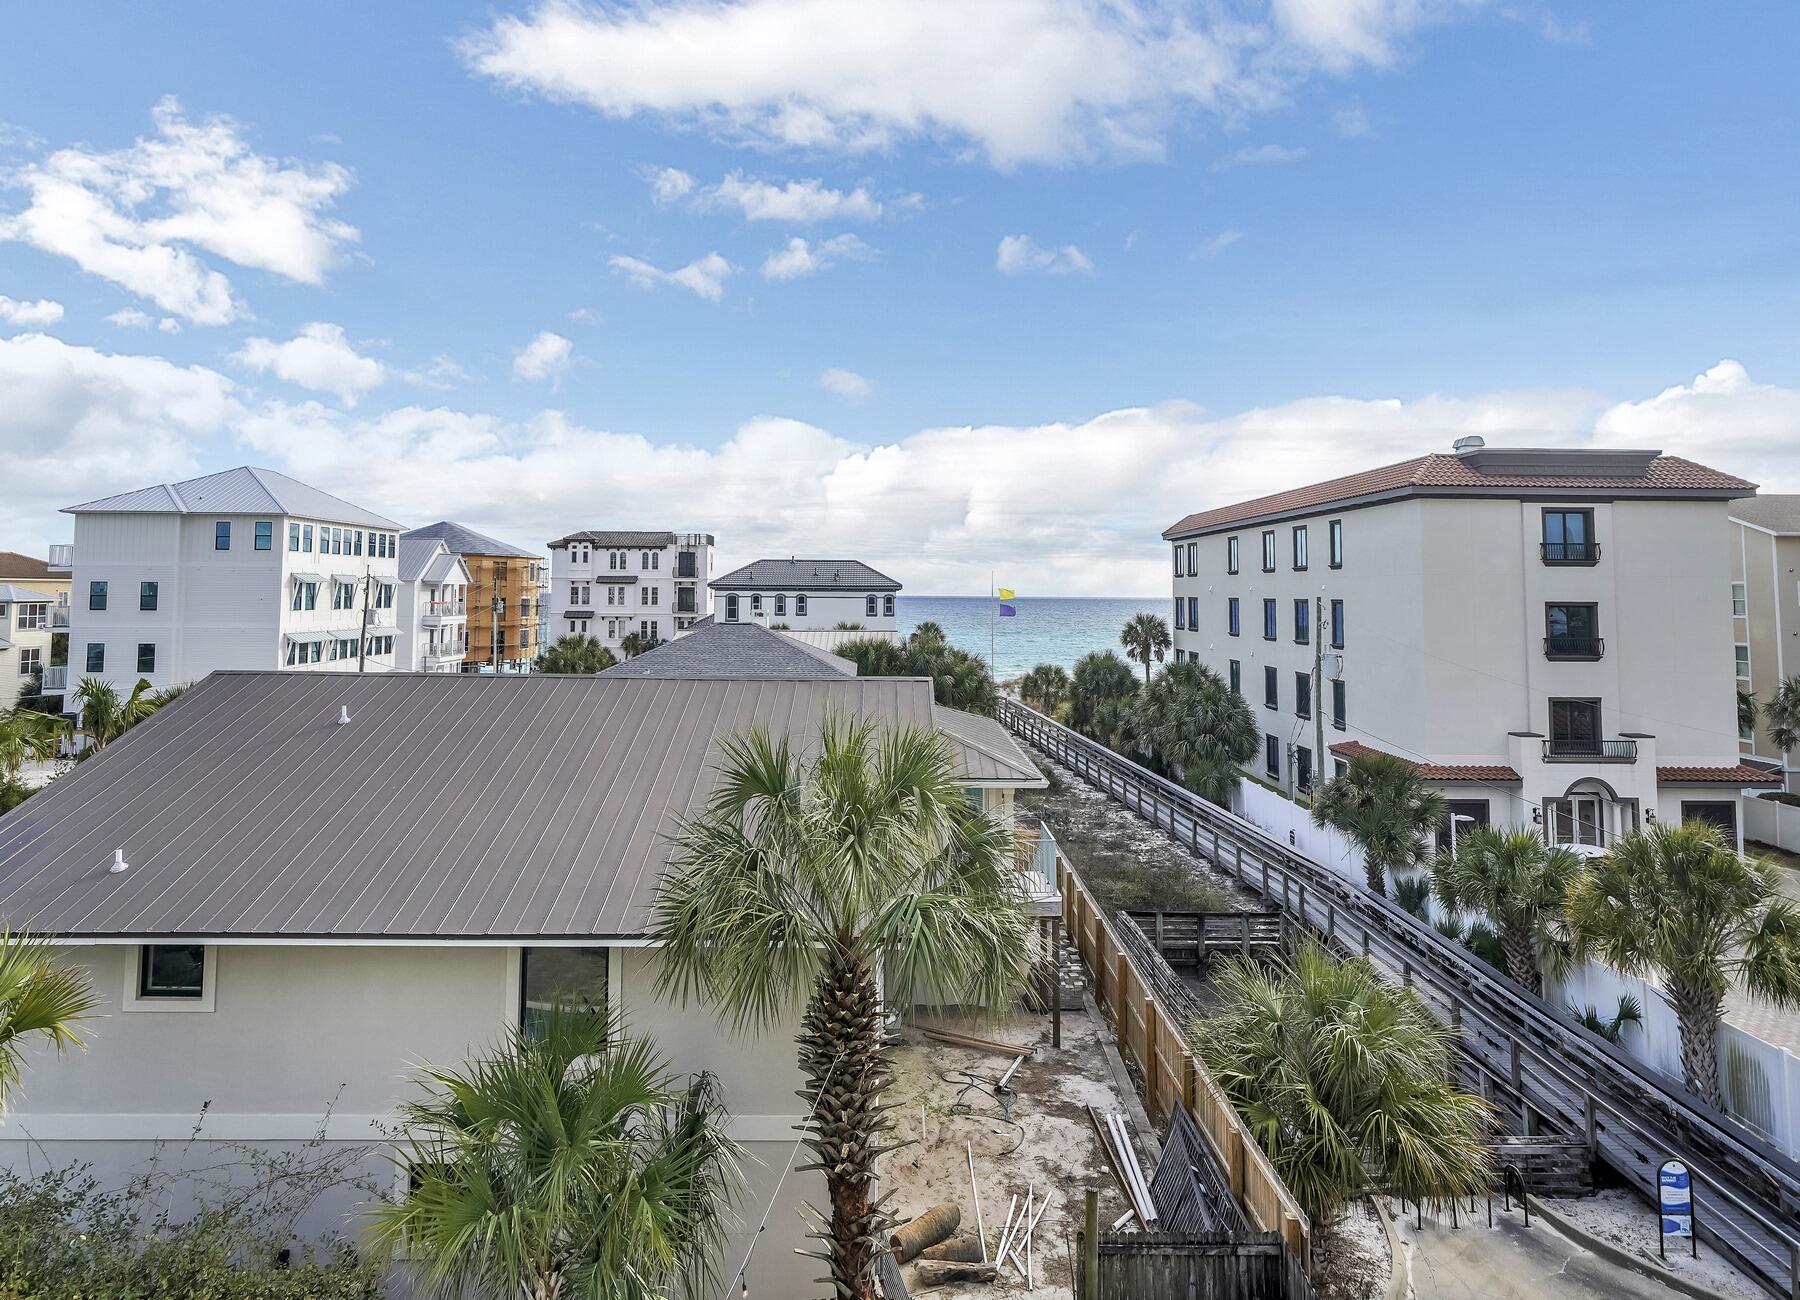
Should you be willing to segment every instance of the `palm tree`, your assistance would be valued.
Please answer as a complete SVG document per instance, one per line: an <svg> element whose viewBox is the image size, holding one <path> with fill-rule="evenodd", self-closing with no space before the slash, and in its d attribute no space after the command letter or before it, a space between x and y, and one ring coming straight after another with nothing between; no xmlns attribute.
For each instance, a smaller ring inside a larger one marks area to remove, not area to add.
<svg viewBox="0 0 1800 1300"><path fill-rule="evenodd" d="M1771 740L1782 753L1800 746L1800 674L1783 679L1775 688L1768 701L1758 707L1765 730Z"/></svg>
<svg viewBox="0 0 1800 1300"><path fill-rule="evenodd" d="M1543 994L1542 965L1561 966L1566 953L1557 933L1569 885L1582 868L1581 858L1567 849L1546 844L1541 835L1523 827L1507 828L1475 827L1458 837L1454 853L1441 853L1433 869L1432 886L1439 903L1451 911L1483 914L1497 929L1509 976L1535 994Z"/></svg>
<svg viewBox="0 0 1800 1300"><path fill-rule="evenodd" d="M942 625L934 621L927 620L918 624L908 638L909 643L927 644L932 643L947 644L948 640L947 634Z"/></svg>
<svg viewBox="0 0 1800 1300"><path fill-rule="evenodd" d="M620 654L627 660L655 648L659 643L655 637L639 632L629 632L622 637L620 643Z"/></svg>
<svg viewBox="0 0 1800 1300"><path fill-rule="evenodd" d="M877 637L854 637L837 646L835 653L856 663L859 676L923 676L932 678L936 703L960 710L990 715L996 711L998 691L986 661L931 636L920 637L917 631L902 645Z"/></svg>
<svg viewBox="0 0 1800 1300"><path fill-rule="evenodd" d="M1125 626L1121 635L1121 643L1130 657L1143 663L1146 685L1150 680L1152 661L1161 662L1172 643L1167 623L1159 616L1146 613L1134 616Z"/></svg>
<svg viewBox="0 0 1800 1300"><path fill-rule="evenodd" d="M1328 1224L1349 1200L1373 1188L1407 1199L1441 1201L1486 1188L1492 1161L1485 1142L1493 1121L1490 1105L1451 1082L1455 1035L1436 1022L1414 991L1384 984L1366 960L1340 960L1309 940L1283 965L1266 970L1244 959L1231 959L1216 980L1219 1010L1193 1028L1191 1044L1237 1109L1289 1188L1316 1223Z"/></svg>
<svg viewBox="0 0 1800 1300"><path fill-rule="evenodd" d="M78 758L84 759L97 752L180 695L186 687L172 687L159 691L153 690L148 680L140 678L128 696L122 700L116 688L99 678L82 677L75 694L80 720L74 730L89 742Z"/></svg>
<svg viewBox="0 0 1800 1300"><path fill-rule="evenodd" d="M1716 827L1691 820L1681 825L1657 824L1621 837L1604 856L1587 864L1569 888L1565 917L1580 956L1593 955L1626 974L1656 971L1677 1015L1684 1079L1689 1089L1716 1107L1724 1107L1719 1078L1717 1037L1723 999L1733 982L1782 1009L1800 1005L1800 908L1780 894L1773 866L1741 856Z"/></svg>
<svg viewBox="0 0 1800 1300"><path fill-rule="evenodd" d="M1565 1009L1568 1015L1579 1024L1615 1045L1623 1045L1625 1029L1631 1025L1640 1025L1643 1019L1641 1002L1634 996L1628 994L1619 996L1614 1014L1604 1019L1596 1007L1589 1005L1581 1008L1569 1003Z"/></svg>
<svg viewBox="0 0 1800 1300"><path fill-rule="evenodd" d="M1212 668L1190 661L1172 665L1136 694L1125 729L1135 748L1165 773L1208 800L1227 806L1241 778L1239 766L1257 753L1258 731L1248 704Z"/></svg>
<svg viewBox="0 0 1800 1300"><path fill-rule="evenodd" d="M843 631L859 631L866 630L864 624L854 621L848 621L840 620L834 624L834 630Z"/></svg>
<svg viewBox="0 0 1800 1300"><path fill-rule="evenodd" d="M1130 699L1137 691L1138 685L1134 672L1116 653L1109 650L1088 653L1076 661L1070 684L1070 725L1075 729L1110 744L1109 737L1097 734L1096 725L1104 713L1115 735L1119 718L1118 705Z"/></svg>
<svg viewBox="0 0 1800 1300"><path fill-rule="evenodd" d="M1753 691L1740 686L1737 690L1737 709L1738 725L1741 733L1753 733L1761 714L1761 707Z"/></svg>
<svg viewBox="0 0 1800 1300"><path fill-rule="evenodd" d="M1336 829L1351 839L1362 851L1368 889L1385 896L1387 876L1421 865L1429 853L1432 837L1448 811L1443 796L1424 783L1415 765L1397 756L1372 752L1351 758L1344 773L1318 787L1311 812L1314 823Z"/></svg>
<svg viewBox="0 0 1800 1300"><path fill-rule="evenodd" d="M34 791L21 780L24 766L31 761L48 761L56 757L61 739L67 731L61 718L37 712L13 710L0 712L0 814L14 808Z"/></svg>
<svg viewBox="0 0 1800 1300"><path fill-rule="evenodd" d="M395 1159L410 1181L405 1197L373 1210L374 1239L388 1249L403 1249L424 1292L438 1296L488 1295L550 1300L560 1296L627 1298L712 1294L718 1284L714 1262L735 1176L736 1148L726 1136L715 1081L705 1074L684 1082L672 1078L649 1040L615 1035L605 1013L556 1007L529 1032L517 1028L500 1046L456 1069L424 1068L418 1081L425 1095L400 1107L408 1137Z"/></svg>
<svg viewBox="0 0 1800 1300"><path fill-rule="evenodd" d="M801 1013L797 1042L810 1114L803 1133L830 1196L822 1238L839 1300L872 1300L874 1253L890 1218L871 1196L876 1157L885 1151L883 1094L893 1079L879 979L900 996L980 1008L1001 1008L1019 988L1033 952L1011 833L968 803L943 736L927 730L877 731L871 723L828 719L815 752L804 758L758 730L723 742L718 784L706 810L682 823L652 911L649 936L661 947L660 987L674 997L700 999L739 1030L768 1030Z"/></svg>
<svg viewBox="0 0 1800 1300"><path fill-rule="evenodd" d="M82 1044L74 1025L100 1003L82 969L57 965L50 949L25 935L0 930L0 1107L4 1106L23 1075L26 1046L47 1043L59 1051Z"/></svg>
<svg viewBox="0 0 1800 1300"><path fill-rule="evenodd" d="M538 671L545 673L592 674L613 666L617 662L615 656L598 638L583 634L569 634L561 637L541 656Z"/></svg>
<svg viewBox="0 0 1800 1300"><path fill-rule="evenodd" d="M1039 664L1027 673L1020 683L1020 696L1028 702L1035 697L1044 713L1053 715L1057 704L1069 690L1070 678L1066 671L1057 664Z"/></svg>

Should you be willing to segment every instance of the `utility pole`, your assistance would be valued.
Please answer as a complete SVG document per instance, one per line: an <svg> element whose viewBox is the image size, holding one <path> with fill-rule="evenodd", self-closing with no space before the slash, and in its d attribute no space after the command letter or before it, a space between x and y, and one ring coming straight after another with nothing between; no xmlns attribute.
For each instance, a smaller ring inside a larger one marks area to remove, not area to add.
<svg viewBox="0 0 1800 1300"><path fill-rule="evenodd" d="M1313 634L1315 654L1313 690L1313 713L1315 724L1314 768L1311 774L1312 786L1316 790L1325 767L1324 724L1325 702L1323 688L1324 680L1322 671L1325 629L1323 618L1324 601L1322 597L1316 595Z"/></svg>
<svg viewBox="0 0 1800 1300"><path fill-rule="evenodd" d="M370 592L373 576L371 572L365 572L365 576L360 586L362 590L362 604L358 643L358 673L363 673L366 669L367 646L370 617Z"/></svg>

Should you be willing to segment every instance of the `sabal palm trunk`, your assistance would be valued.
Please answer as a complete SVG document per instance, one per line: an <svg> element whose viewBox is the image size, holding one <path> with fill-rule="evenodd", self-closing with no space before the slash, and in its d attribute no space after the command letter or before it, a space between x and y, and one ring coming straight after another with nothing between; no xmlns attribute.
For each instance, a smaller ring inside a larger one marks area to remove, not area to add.
<svg viewBox="0 0 1800 1300"><path fill-rule="evenodd" d="M1513 979L1534 994L1542 995L1542 977L1537 961L1536 946L1530 933L1510 926L1504 928L1501 937L1501 945L1508 973Z"/></svg>
<svg viewBox="0 0 1800 1300"><path fill-rule="evenodd" d="M1365 854L1365 879L1368 888L1377 895L1386 897L1386 869L1384 864Z"/></svg>
<svg viewBox="0 0 1800 1300"><path fill-rule="evenodd" d="M1708 991L1673 988L1671 996L1678 1022L1684 1080L1689 1090L1716 1108L1725 1109L1718 1068L1718 1029L1722 1008L1717 997Z"/></svg>
<svg viewBox="0 0 1800 1300"><path fill-rule="evenodd" d="M817 1168L824 1173L830 1206L822 1236L836 1300L873 1300L873 1262L882 1232L893 1222L871 1198L875 1160L886 1148L880 1144L883 1092L891 1080L890 1064L882 1044L882 1009L874 971L868 959L845 953L830 960L805 1013L799 1038L800 1063L809 1083L800 1096L816 1104L805 1140Z"/></svg>

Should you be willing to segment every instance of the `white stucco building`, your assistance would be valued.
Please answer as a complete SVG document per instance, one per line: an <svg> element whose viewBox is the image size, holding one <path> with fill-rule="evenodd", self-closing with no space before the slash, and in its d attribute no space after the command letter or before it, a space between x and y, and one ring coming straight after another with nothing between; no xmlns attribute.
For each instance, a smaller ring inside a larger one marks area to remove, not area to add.
<svg viewBox="0 0 1800 1300"><path fill-rule="evenodd" d="M75 521L72 557L66 555L72 578L67 687L90 675L127 691L141 678L158 687L193 683L216 669L284 668L305 671L387 671L395 665L398 523L269 469L243 467L181 482L157 485L67 508Z"/></svg>
<svg viewBox="0 0 1800 1300"><path fill-rule="evenodd" d="M1172 547L1174 657L1202 661L1230 679L1252 705L1264 737L1253 774L1290 792L1367 748L1413 760L1450 798L1453 815L1479 823L1540 825L1554 841L1599 846L1648 821L1704 817L1736 828L1739 789L1768 784L1766 774L1740 762L1728 603L1733 575L1727 505L1756 489L1741 479L1656 451L1486 448L1477 437L1443 453L1190 515L1162 534Z"/></svg>
<svg viewBox="0 0 1800 1300"><path fill-rule="evenodd" d="M398 554L398 594L395 607L398 635L395 647L395 667L401 671L460 672L469 646L468 621L468 594L472 579L466 562L441 538L409 538L401 536Z"/></svg>
<svg viewBox="0 0 1800 1300"><path fill-rule="evenodd" d="M1734 568L1730 602L1734 672L1738 688L1750 691L1759 703L1768 703L1785 681L1800 675L1800 495L1770 494L1732 503L1730 553ZM1759 717L1756 726L1740 731L1740 749L1746 759L1782 777L1789 791L1800 788L1800 748L1784 751L1768 734L1767 719Z"/></svg>
<svg viewBox="0 0 1800 1300"><path fill-rule="evenodd" d="M711 534L621 530L586 530L550 542L551 573L549 642L570 634L592 635L616 654L623 639L633 633L657 642L670 640L713 613L713 600L707 585L713 570L714 538Z"/></svg>
<svg viewBox="0 0 1800 1300"><path fill-rule="evenodd" d="M896 631L896 599L902 585L858 560L760 559L712 581L717 617L722 622L754 622L795 631L833 629L842 624L856 624L869 631Z"/></svg>

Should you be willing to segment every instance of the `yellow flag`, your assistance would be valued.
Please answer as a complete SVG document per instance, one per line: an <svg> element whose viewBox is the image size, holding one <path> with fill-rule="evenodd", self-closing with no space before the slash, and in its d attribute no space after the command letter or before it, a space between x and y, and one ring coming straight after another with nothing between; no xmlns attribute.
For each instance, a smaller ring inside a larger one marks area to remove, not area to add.
<svg viewBox="0 0 1800 1300"><path fill-rule="evenodd" d="M999 599L1006 600L1010 600L1014 598L1015 594L1014 590L1009 588L1001 587L999 590Z"/></svg>

